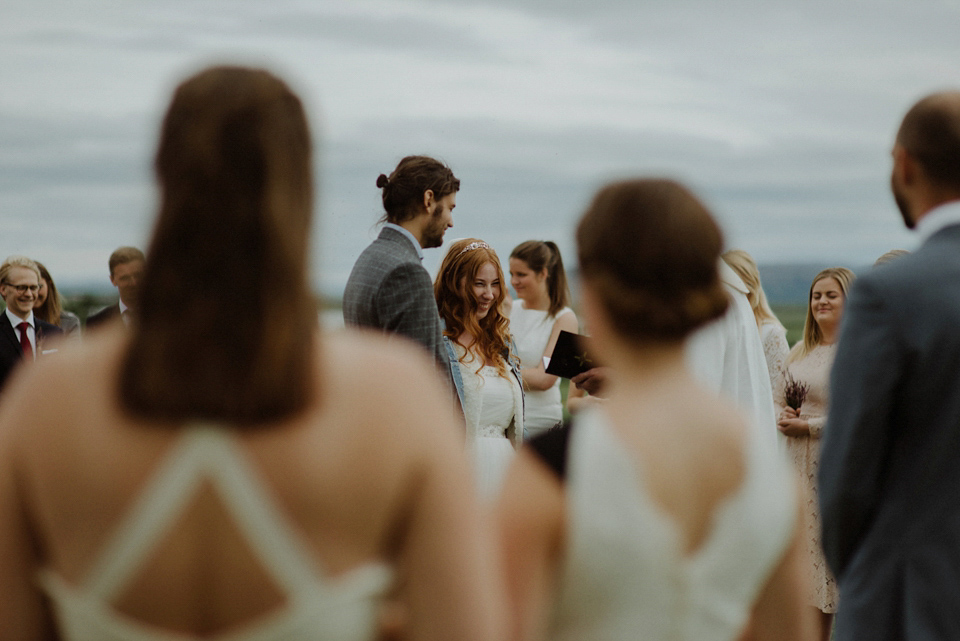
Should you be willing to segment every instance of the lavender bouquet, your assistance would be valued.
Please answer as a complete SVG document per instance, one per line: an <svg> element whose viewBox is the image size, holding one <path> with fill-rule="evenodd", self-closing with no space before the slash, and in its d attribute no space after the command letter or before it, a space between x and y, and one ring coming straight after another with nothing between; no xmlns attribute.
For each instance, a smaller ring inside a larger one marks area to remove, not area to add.
<svg viewBox="0 0 960 641"><path fill-rule="evenodd" d="M793 409L798 411L805 400L809 391L809 385L795 380L788 373L784 391L784 396L786 404Z"/></svg>

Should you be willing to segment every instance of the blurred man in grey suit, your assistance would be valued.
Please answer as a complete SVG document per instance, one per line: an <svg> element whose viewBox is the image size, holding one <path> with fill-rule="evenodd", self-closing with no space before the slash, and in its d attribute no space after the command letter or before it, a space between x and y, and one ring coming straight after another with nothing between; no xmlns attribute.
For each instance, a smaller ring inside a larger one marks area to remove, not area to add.
<svg viewBox="0 0 960 641"><path fill-rule="evenodd" d="M835 633L836 641L960 640L960 352L960 92L934 94L920 101L904 117L893 151L892 191L908 228L916 228L923 242L917 251L863 275L852 288L831 379L831 405L823 439L819 476L824 550L841 588Z"/></svg>
<svg viewBox="0 0 960 641"><path fill-rule="evenodd" d="M377 239L363 251L354 266L347 283L343 300L344 321L348 325L377 328L385 332L403 335L419 343L447 370L446 357L442 343L440 319L429 274L422 265L423 248L441 247L445 231L453 226L452 211L456 205L456 195L461 183L446 165L432 158L421 156L404 157L390 176L380 174L376 184L382 191L385 223Z"/></svg>

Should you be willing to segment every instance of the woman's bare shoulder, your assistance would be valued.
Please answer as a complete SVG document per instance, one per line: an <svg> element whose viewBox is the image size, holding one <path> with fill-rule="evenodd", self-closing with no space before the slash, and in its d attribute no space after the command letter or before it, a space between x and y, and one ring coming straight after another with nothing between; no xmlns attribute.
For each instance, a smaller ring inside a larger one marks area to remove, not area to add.
<svg viewBox="0 0 960 641"><path fill-rule="evenodd" d="M31 416L41 417L46 413L68 411L71 403L101 396L104 390L111 384L126 337L122 330L116 332L104 330L96 333L80 342L61 342L56 352L46 353L34 363L19 367L4 389L2 398L3 420L12 414L21 422Z"/></svg>
<svg viewBox="0 0 960 641"><path fill-rule="evenodd" d="M431 389L439 385L438 370L424 350L413 343L402 339L389 339L379 332L353 328L323 333L320 343L322 366L325 372L345 383L354 383L358 380L363 382L362 389L356 390L361 393L368 393L373 391L390 392L400 388Z"/></svg>
<svg viewBox="0 0 960 641"><path fill-rule="evenodd" d="M116 369L126 337L121 327L118 332L104 330L84 339L82 343L61 343L57 352L46 354L36 362L22 367L4 389L0 407L0 456L13 458L22 469L45 470L64 469L81 457L77 452L103 442L103 438L117 423L120 416L115 393Z"/></svg>
<svg viewBox="0 0 960 641"><path fill-rule="evenodd" d="M463 432L454 411L454 395L452 389L447 389L434 360L420 347L407 341L387 338L380 333L367 330L346 329L324 333L320 342L322 376L337 402L352 408L357 419L369 425L374 430L402 431L406 440L416 440L416 434L436 434L436 424L451 423L453 433Z"/></svg>

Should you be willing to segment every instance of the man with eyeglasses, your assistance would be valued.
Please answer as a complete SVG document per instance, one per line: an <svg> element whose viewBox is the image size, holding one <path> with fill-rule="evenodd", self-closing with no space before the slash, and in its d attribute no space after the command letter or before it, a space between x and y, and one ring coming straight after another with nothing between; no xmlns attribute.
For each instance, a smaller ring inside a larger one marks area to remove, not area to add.
<svg viewBox="0 0 960 641"><path fill-rule="evenodd" d="M60 328L34 317L33 310L39 287L40 274L37 266L31 259L21 256L10 256L0 267L0 292L6 304L5 312L0 317L0 381L0 390L4 385L8 377L17 364L23 361L31 362L43 353L43 343L45 338L62 333Z"/></svg>

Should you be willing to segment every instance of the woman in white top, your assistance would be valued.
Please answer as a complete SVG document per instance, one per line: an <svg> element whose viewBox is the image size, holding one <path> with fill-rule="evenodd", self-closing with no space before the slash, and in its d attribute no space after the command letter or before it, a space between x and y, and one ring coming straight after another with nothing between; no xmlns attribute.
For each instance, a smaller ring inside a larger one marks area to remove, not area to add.
<svg viewBox="0 0 960 641"><path fill-rule="evenodd" d="M443 340L447 351L451 377L455 384L463 409L467 433L467 446L474 458L478 487L482 497L490 499L499 491L504 474L523 438L524 402L519 370L509 333L509 323L500 310L504 299L503 275L496 252L484 241L477 239L461 239L452 244L439 269L434 289L441 318L444 324Z"/></svg>
<svg viewBox="0 0 960 641"><path fill-rule="evenodd" d="M554 426L562 420L562 403L559 377L545 373L544 357L550 357L561 330L578 333L578 323L575 313L568 307L569 295L566 276L559 250L554 242L530 240L520 244L512 252L509 261L511 283L519 299L514 301L510 314L510 330L516 341L522 369L523 384L526 390L525 435L529 438Z"/></svg>
<svg viewBox="0 0 960 641"><path fill-rule="evenodd" d="M407 639L501 639L497 583L458 437L457 422L432 365L418 351L371 334L320 334L308 273L313 179L310 136L301 102L280 79L262 70L216 66L181 83L164 120L155 165L161 193L159 214L148 254L137 317L128 329L120 325L17 375L0 411L0 638L63 640L303 639L370 640L378 634L385 595L395 594Z"/></svg>
<svg viewBox="0 0 960 641"><path fill-rule="evenodd" d="M746 251L737 249L725 252L722 256L723 260L736 272L748 289L747 298L752 308L761 338L771 383L771 389L774 397L783 386L785 363L789 349L785 329L770 307L761 283L759 271L755 262Z"/></svg>
<svg viewBox="0 0 960 641"><path fill-rule="evenodd" d="M513 622L511 639L600 640L732 641L739 639L807 640L814 620L799 598L802 588L799 491L788 465L732 405L700 384L684 363L684 341L690 332L722 314L729 302L716 270L722 242L719 228L698 200L679 184L663 180L637 180L609 185L599 192L577 228L584 319L591 328L592 346L608 368L606 402L580 411L572 427L548 431L523 448L506 480L525 492L501 495L499 521Z"/></svg>

